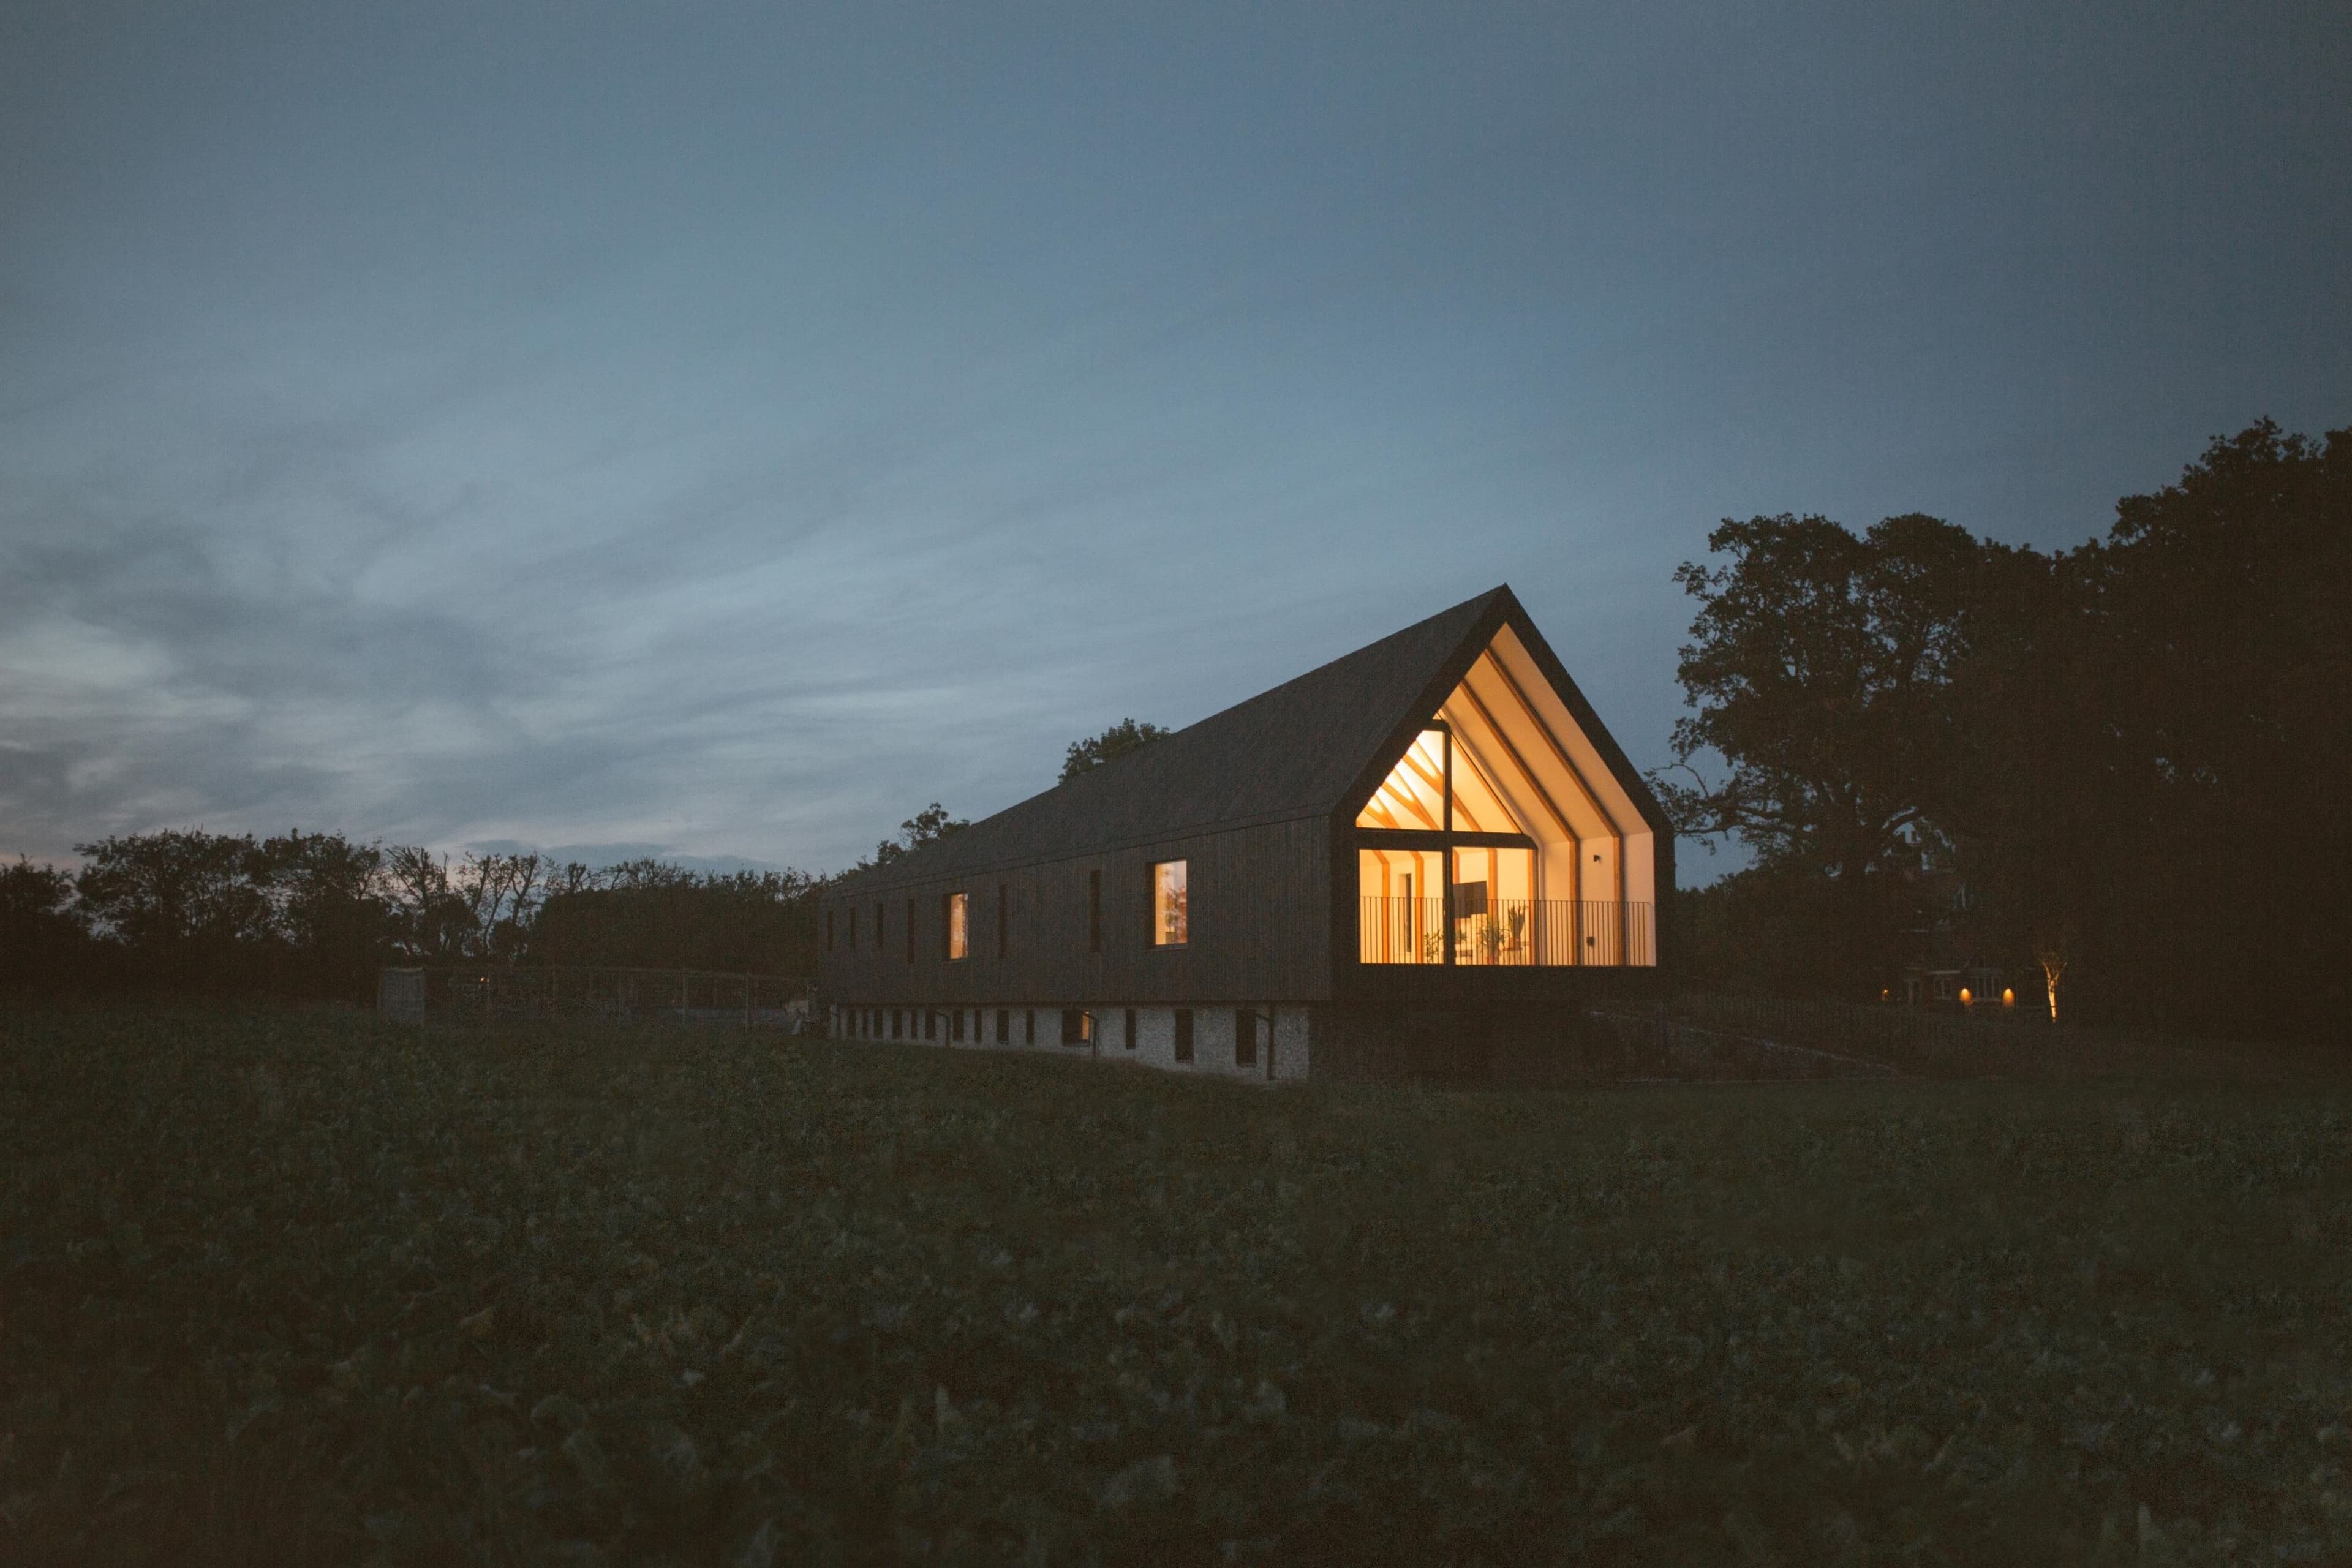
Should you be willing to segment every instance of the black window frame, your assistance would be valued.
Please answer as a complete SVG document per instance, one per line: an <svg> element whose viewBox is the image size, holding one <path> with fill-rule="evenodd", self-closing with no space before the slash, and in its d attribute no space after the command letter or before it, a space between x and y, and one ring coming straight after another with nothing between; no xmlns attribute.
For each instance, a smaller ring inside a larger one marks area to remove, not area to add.
<svg viewBox="0 0 2352 1568"><path fill-rule="evenodd" d="M1173 1010L1173 1060L1181 1063L1192 1063L1195 1059L1195 1019L1193 1010L1186 1007Z"/></svg>
<svg viewBox="0 0 2352 1568"><path fill-rule="evenodd" d="M1234 1010L1234 1067L1239 1068L1255 1068L1257 1064L1257 1035L1258 1015L1251 1008L1240 1007Z"/></svg>

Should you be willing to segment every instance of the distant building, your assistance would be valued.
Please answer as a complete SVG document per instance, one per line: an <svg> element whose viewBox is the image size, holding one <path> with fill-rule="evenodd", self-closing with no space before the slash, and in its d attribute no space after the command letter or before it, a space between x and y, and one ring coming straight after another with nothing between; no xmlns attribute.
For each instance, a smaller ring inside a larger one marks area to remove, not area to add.
<svg viewBox="0 0 2352 1568"><path fill-rule="evenodd" d="M1660 955L1659 891L1673 887L1673 834L1657 803L1507 586L1442 613L889 863L845 877L824 897L821 1002L836 1036L993 1047L1071 1049L1178 1070L1266 1079L1388 1075L1507 1045L1540 1051L1593 999L1647 986Z"/></svg>

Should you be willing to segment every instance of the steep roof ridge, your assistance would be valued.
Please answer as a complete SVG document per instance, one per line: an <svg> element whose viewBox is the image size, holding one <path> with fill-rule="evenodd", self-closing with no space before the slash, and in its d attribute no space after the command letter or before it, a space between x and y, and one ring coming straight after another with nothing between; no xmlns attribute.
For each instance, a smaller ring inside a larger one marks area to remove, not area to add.
<svg viewBox="0 0 2352 1568"><path fill-rule="evenodd" d="M1400 727L1426 719L1430 689L1509 588L1502 584L1194 722L1148 746L1014 805L890 864L851 872L836 886L872 893L950 876L1107 852L1165 839L1324 815L1334 809Z"/></svg>

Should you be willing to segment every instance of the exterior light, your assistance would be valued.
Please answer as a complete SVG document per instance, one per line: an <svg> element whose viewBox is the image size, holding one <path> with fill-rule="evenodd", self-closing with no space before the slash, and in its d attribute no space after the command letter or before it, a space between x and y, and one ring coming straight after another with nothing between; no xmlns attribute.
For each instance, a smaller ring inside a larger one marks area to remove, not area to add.
<svg viewBox="0 0 2352 1568"><path fill-rule="evenodd" d="M2015 993L2013 988L2004 987L2002 994L2001 1001L2004 1007L2013 1007L2015 1004Z"/></svg>
<svg viewBox="0 0 2352 1568"><path fill-rule="evenodd" d="M1973 998L1970 990L1963 986L1958 993L1958 1002L1965 1007L1972 1005Z"/></svg>

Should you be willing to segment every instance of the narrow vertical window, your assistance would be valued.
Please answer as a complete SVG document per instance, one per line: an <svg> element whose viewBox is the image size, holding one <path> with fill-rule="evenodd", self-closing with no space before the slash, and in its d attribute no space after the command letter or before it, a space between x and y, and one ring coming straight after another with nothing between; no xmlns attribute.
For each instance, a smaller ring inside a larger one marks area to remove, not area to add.
<svg viewBox="0 0 2352 1568"><path fill-rule="evenodd" d="M1000 882L997 891L997 938L1000 960L1009 955L1009 887Z"/></svg>
<svg viewBox="0 0 2352 1568"><path fill-rule="evenodd" d="M1130 1007L1124 1011L1124 1048L1129 1051L1136 1050L1138 1042L1138 1014L1136 1009Z"/></svg>
<svg viewBox="0 0 2352 1568"><path fill-rule="evenodd" d="M1153 910L1152 941L1154 946L1187 946L1189 937L1188 883L1188 860L1158 861L1151 867Z"/></svg>
<svg viewBox="0 0 2352 1568"><path fill-rule="evenodd" d="M938 1033L938 1015L936 1011L928 1008L924 1011L923 1026L923 1037L927 1040L936 1040Z"/></svg>
<svg viewBox="0 0 2352 1568"><path fill-rule="evenodd" d="M1101 952L1101 871L1097 868L1089 871L1088 892L1089 952Z"/></svg>
<svg viewBox="0 0 2352 1568"><path fill-rule="evenodd" d="M1250 1067L1255 1064L1257 1045L1256 1028L1257 1016L1250 1009L1241 1008L1234 1011L1234 1062L1237 1067Z"/></svg>
<svg viewBox="0 0 2352 1568"><path fill-rule="evenodd" d="M969 956L969 895L959 890L946 896L945 917L945 948L949 961L960 961Z"/></svg>
<svg viewBox="0 0 2352 1568"><path fill-rule="evenodd" d="M904 1038L904 1016L903 1010L897 1008L890 1009L889 1037L895 1040Z"/></svg>
<svg viewBox="0 0 2352 1568"><path fill-rule="evenodd" d="M953 1043L961 1043L964 1038L964 1011L958 1007L950 1016L950 1039Z"/></svg>
<svg viewBox="0 0 2352 1568"><path fill-rule="evenodd" d="M1010 1009L999 1008L995 1014L995 1043L1000 1044L1010 1044Z"/></svg>
<svg viewBox="0 0 2352 1568"><path fill-rule="evenodd" d="M1035 1042L1036 1032L1035 1026L1035 1009L1025 1010L1024 1027L1024 1044L1034 1046Z"/></svg>
<svg viewBox="0 0 2352 1568"><path fill-rule="evenodd" d="M1194 1015L1191 1009L1177 1009L1173 1016L1173 1058L1177 1062L1189 1063L1194 1060Z"/></svg>

